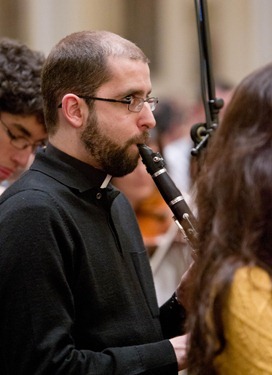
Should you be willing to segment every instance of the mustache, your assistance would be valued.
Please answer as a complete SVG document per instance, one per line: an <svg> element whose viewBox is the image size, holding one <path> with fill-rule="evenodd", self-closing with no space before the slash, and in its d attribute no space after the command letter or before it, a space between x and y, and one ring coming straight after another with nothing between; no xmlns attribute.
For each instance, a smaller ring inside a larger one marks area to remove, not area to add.
<svg viewBox="0 0 272 375"><path fill-rule="evenodd" d="M141 135L137 136L134 137L127 141L126 145L127 147L132 145L135 144L143 144L147 143L150 138L150 134L149 131L144 131Z"/></svg>

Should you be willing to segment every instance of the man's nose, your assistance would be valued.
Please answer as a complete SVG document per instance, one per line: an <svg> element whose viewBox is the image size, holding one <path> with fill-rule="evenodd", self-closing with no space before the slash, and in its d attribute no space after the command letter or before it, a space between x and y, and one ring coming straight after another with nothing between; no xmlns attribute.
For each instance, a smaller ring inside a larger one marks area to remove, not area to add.
<svg viewBox="0 0 272 375"><path fill-rule="evenodd" d="M150 129L154 128L156 126L156 122L152 111L149 104L146 101L140 113L141 115L140 121L140 125L143 126L147 127Z"/></svg>

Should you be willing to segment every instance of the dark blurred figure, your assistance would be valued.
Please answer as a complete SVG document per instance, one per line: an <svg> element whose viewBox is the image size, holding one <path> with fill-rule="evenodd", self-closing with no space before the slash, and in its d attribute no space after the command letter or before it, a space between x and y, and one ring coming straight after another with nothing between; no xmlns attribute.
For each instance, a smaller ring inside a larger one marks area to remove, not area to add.
<svg viewBox="0 0 272 375"><path fill-rule="evenodd" d="M203 102L199 95L194 106L190 106L186 113L186 117L182 127L183 131L182 135L177 139L166 145L163 152L167 165L168 172L179 189L184 193L191 194L191 189L193 185L194 176L198 170L197 158L191 156L191 151L194 145L190 134L192 126L199 123L206 123L205 114ZM224 112L231 97L233 90L233 85L227 82L219 80L216 85L216 97L223 99L225 104L219 113L219 120L223 118Z"/></svg>
<svg viewBox="0 0 272 375"><path fill-rule="evenodd" d="M168 100L160 100L160 101L154 112L154 116L156 121L156 128L152 132L154 133L153 138L156 138L157 142L158 151L164 156L164 148L170 143L179 138L184 136L187 132L186 127L186 107L177 102L173 99Z"/></svg>

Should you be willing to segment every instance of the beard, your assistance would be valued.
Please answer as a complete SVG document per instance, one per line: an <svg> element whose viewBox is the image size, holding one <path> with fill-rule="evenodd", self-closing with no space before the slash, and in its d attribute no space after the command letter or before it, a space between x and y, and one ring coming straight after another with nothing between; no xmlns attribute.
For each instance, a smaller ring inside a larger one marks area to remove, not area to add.
<svg viewBox="0 0 272 375"><path fill-rule="evenodd" d="M103 170L108 174L114 177L121 177L132 172L138 164L139 154L138 148L136 151L131 150L132 145L142 144L147 142L149 138L149 132L147 131L143 132L142 135L133 137L128 140L121 146L117 143L111 140L111 138L102 132L99 126L96 114L93 112L89 114L86 127L81 135L81 139L89 155L93 157L100 167Z"/></svg>

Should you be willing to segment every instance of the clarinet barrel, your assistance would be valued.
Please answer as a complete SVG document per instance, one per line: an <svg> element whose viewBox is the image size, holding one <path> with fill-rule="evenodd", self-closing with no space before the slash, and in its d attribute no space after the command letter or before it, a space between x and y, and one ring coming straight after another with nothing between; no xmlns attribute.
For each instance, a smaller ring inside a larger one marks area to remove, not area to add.
<svg viewBox="0 0 272 375"><path fill-rule="evenodd" d="M197 252L197 222L189 207L185 201L183 196L169 175L165 167L165 163L160 153L156 153L149 147L143 144L139 144L138 147L142 160L146 167L147 171L152 177L160 193L172 212L174 216L173 218L184 237L191 247L195 254Z"/></svg>

